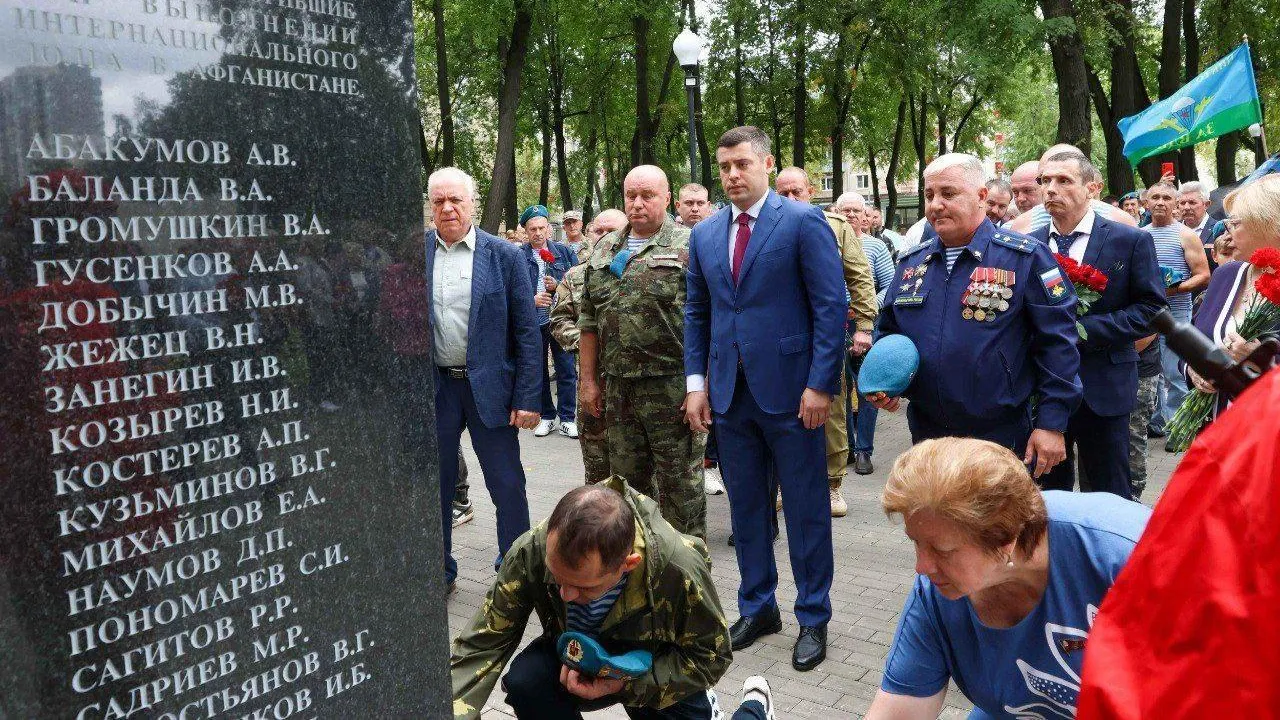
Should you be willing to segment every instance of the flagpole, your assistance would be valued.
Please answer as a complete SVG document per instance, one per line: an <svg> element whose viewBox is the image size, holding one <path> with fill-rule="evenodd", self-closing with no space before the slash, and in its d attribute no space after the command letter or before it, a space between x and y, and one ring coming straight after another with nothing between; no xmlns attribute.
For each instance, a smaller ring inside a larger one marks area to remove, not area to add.
<svg viewBox="0 0 1280 720"><path fill-rule="evenodd" d="M1261 114L1259 112L1260 122L1252 125L1248 129L1249 134L1255 139L1256 166L1260 166L1269 156L1266 139L1265 130L1261 122ZM1244 45L1249 46L1249 39L1247 34L1243 34L1242 38ZM1249 56L1250 63L1252 66L1252 54L1250 51Z"/></svg>

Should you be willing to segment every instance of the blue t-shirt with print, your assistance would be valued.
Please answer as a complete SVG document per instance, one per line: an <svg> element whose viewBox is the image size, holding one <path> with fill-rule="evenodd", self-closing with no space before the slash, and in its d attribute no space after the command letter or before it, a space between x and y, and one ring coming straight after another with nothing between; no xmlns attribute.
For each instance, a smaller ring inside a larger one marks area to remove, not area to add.
<svg viewBox="0 0 1280 720"><path fill-rule="evenodd" d="M967 598L948 600L924 576L918 576L906 603L884 671L881 688L892 694L929 697L944 689L951 678L977 709L970 717L1074 719L1086 638L1101 601L1128 559L1151 513L1149 508L1108 493L1080 493L1049 491L1043 493L1048 513L1049 581L1043 597L1031 613L1012 628L996 629L982 624Z"/></svg>

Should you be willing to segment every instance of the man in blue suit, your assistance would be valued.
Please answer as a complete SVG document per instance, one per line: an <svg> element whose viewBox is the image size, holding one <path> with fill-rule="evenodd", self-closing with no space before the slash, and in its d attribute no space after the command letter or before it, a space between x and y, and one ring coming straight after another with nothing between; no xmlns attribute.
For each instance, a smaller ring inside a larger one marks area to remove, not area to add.
<svg viewBox="0 0 1280 720"><path fill-rule="evenodd" d="M826 630L831 614L829 592L834 569L823 426L829 415L831 397L839 391L846 306L841 261L831 250L836 240L820 209L788 200L769 190L769 174L774 165L768 136L753 126L731 129L720 138L716 153L722 184L732 204L696 226L691 237L685 322L686 419L696 431L707 431L714 416L722 470L730 500L736 554L742 579L738 597L740 616L730 630L733 650L745 648L761 636L782 630L775 594L777 575L771 540L770 519L774 512L767 460L772 455L780 482L797 596L795 612L801 628L793 653L793 667L802 671L814 668L825 658Z"/></svg>
<svg viewBox="0 0 1280 720"><path fill-rule="evenodd" d="M462 429L467 428L496 510L499 557L496 566L511 545L530 525L517 428L533 428L539 420L540 342L533 304L533 287L520 249L473 226L475 181L458 168L443 168L431 174L428 184L435 231L426 236L426 271L430 284L429 296L434 358L437 372L435 397L446 580L451 586L457 575L457 564L451 554L451 526L448 520L458 472L458 447Z"/></svg>
<svg viewBox="0 0 1280 720"><path fill-rule="evenodd" d="M1106 219L1091 211L1088 198L1093 185L1101 183L1101 176L1083 153L1067 151L1048 156L1041 165L1039 179L1053 223L1032 233L1054 252L1097 269L1107 277L1106 289L1079 320L1084 332L1078 345L1081 355L1079 374L1084 393L1083 402L1070 418L1066 435L1067 459L1040 480L1044 488L1070 490L1074 484L1074 456L1078 454L1082 472L1095 490L1105 490L1131 500L1128 454L1129 416L1135 406L1138 386L1138 355L1133 343L1150 333L1149 322L1167 303L1153 239L1148 232Z"/></svg>

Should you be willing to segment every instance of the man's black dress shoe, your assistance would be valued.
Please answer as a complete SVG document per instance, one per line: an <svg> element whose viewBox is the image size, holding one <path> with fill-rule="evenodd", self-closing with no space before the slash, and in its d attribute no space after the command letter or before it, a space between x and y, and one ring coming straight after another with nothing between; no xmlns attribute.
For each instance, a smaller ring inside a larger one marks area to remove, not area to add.
<svg viewBox="0 0 1280 720"><path fill-rule="evenodd" d="M866 452L854 452L854 465L855 473L861 475L868 475L874 473L874 466L872 462L870 454Z"/></svg>
<svg viewBox="0 0 1280 720"><path fill-rule="evenodd" d="M793 667L799 671L806 671L811 670L820 664L826 657L827 624L816 626L802 626L793 651Z"/></svg>
<svg viewBox="0 0 1280 720"><path fill-rule="evenodd" d="M771 609L750 617L741 617L731 626L730 631L731 646L733 650L740 650L750 646L759 638L766 635L780 632L782 628L779 610L776 606Z"/></svg>

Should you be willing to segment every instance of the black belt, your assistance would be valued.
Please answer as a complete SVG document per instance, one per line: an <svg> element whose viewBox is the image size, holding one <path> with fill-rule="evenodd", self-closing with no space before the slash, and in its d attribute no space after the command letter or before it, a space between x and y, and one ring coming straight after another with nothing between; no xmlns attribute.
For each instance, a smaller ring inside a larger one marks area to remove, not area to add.
<svg viewBox="0 0 1280 720"><path fill-rule="evenodd" d="M443 375L453 379L467 379L468 375L467 368L464 366L457 367L437 366L440 373Z"/></svg>

